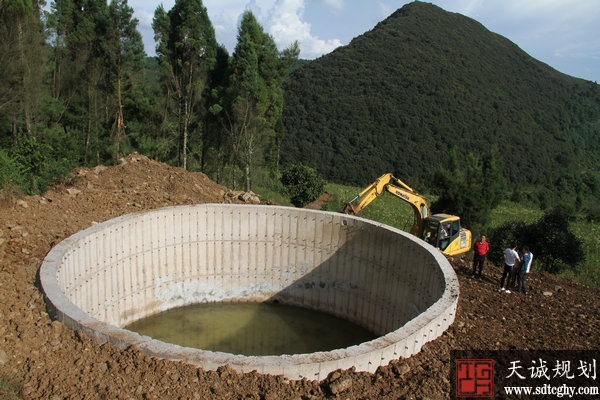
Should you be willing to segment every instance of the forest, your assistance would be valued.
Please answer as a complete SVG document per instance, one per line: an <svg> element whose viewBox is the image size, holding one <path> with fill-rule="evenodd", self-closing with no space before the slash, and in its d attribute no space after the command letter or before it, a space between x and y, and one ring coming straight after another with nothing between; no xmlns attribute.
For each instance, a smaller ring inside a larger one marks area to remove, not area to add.
<svg viewBox="0 0 600 400"><path fill-rule="evenodd" d="M249 191L256 187L282 190L282 173L298 166L310 168L327 182L363 186L389 171L420 191L437 196L436 210L465 214L467 222L484 223L486 213L503 199L547 209L560 205L591 221L600 219L600 89L596 83L567 76L532 58L513 43L471 19L423 2L410 2L350 43L316 60L300 60L298 42L280 51L249 10L240 17L238 40L232 55L218 41L202 0L177 0L170 11L157 6L152 23L156 45L156 57L145 54L133 10L125 0L56 0L47 5L43 0L6 0L0 3L0 69L0 189L4 192L16 188L26 194L42 193L51 183L65 181L74 167L116 163L125 155L135 151L162 162L207 174L211 179L230 188Z"/></svg>
<svg viewBox="0 0 600 400"><path fill-rule="evenodd" d="M255 170L277 166L282 131L283 81L299 57L297 42L279 52L271 35L267 35L249 10L241 16L237 43L233 56L216 41L214 29L201 0L177 0L171 10L165 10L161 4L155 11L152 25L156 43L156 57L146 56L133 10L125 0L55 0L48 5L40 0L7 0L0 3L0 67L3 72L0 89L0 184L5 191L9 186L18 188L27 194L41 193L53 182L62 181L74 167L116 163L123 156L135 151L154 159L192 171L204 171L215 180L232 188L250 189Z"/></svg>

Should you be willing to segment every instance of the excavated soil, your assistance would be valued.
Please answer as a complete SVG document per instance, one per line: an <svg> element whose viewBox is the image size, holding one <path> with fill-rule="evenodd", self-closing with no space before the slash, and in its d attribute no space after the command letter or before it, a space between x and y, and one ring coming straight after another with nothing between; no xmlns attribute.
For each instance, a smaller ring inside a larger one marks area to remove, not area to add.
<svg viewBox="0 0 600 400"><path fill-rule="evenodd" d="M0 379L0 398L45 399L327 399L450 399L450 351L454 349L597 349L600 342L600 298L597 290L543 273L533 272L528 279L530 289L527 295L499 293L498 286L501 269L487 264L482 280L471 280L469 258L458 257L451 260L460 282L460 297L455 322L439 339L425 345L420 353L408 359L397 359L373 374L348 370L335 372L323 381L291 381L279 376L267 376L256 373L239 374L226 367L213 371L206 371L183 363L152 359L133 347L123 352L107 344L100 345L70 330L49 316L36 276L42 260L54 244L82 229L123 214L179 204L253 202L256 198L249 194L232 192L210 180L203 173L191 173L135 155L128 156L119 166L79 169L73 172L70 185L55 186L41 197L11 197L0 205Z"/></svg>

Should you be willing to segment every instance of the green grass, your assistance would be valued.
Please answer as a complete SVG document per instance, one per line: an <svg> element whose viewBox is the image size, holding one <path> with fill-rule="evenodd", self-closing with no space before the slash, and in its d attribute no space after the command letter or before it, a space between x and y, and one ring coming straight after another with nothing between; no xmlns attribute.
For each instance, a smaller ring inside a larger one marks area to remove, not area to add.
<svg viewBox="0 0 600 400"><path fill-rule="evenodd" d="M276 204L284 206L292 206L290 201L288 197L280 193L275 190L269 188L257 186L258 187L253 188L253 192L257 193L262 203L267 203Z"/></svg>
<svg viewBox="0 0 600 400"><path fill-rule="evenodd" d="M413 224L413 212L411 206L407 203L398 199L395 195L384 193L375 200L359 214L360 217L383 223L408 232ZM340 212L343 208L345 203L350 201L363 189L356 187L339 185L335 184L327 184L325 190L333 194L334 198L325 205L324 210Z"/></svg>
<svg viewBox="0 0 600 400"><path fill-rule="evenodd" d="M543 216L543 211L538 209L524 207L520 204L507 201L503 201L497 208L492 211L490 221L487 228L495 228L507 222L514 221L520 221L529 224L533 224Z"/></svg>
<svg viewBox="0 0 600 400"><path fill-rule="evenodd" d="M4 368L0 368L0 400L12 400L21 399L19 394L21 385L14 373L8 372L6 368L2 367Z"/></svg>
<svg viewBox="0 0 600 400"><path fill-rule="evenodd" d="M584 221L571 222L571 229L574 234L582 240L586 258L584 262L580 263L574 271L566 271L561 275L567 278L575 280L584 284L600 288L600 228L597 223L593 223Z"/></svg>

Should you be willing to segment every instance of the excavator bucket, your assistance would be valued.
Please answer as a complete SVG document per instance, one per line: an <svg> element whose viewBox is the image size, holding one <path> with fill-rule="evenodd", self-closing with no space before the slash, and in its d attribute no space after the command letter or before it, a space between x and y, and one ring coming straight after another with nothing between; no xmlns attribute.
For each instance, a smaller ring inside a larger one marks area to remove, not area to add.
<svg viewBox="0 0 600 400"><path fill-rule="evenodd" d="M351 215L356 215L356 213L352 203L348 202L346 202L342 210L343 213Z"/></svg>

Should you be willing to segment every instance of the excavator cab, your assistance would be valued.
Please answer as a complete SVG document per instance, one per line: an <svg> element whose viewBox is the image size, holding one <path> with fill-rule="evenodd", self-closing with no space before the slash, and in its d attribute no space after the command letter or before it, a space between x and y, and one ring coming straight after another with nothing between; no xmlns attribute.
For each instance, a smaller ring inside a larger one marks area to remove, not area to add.
<svg viewBox="0 0 600 400"><path fill-rule="evenodd" d="M470 231L461 227L459 217L453 215L443 214L436 214L427 217L424 221L422 239L433 246L440 249L443 253L451 256L463 253L470 250L472 239Z"/></svg>

